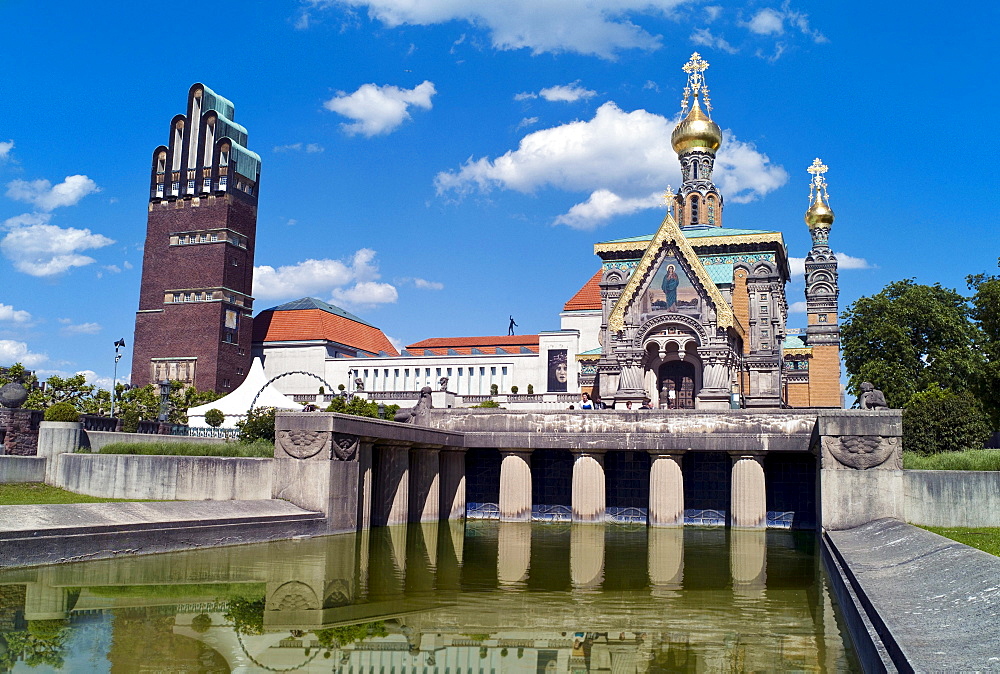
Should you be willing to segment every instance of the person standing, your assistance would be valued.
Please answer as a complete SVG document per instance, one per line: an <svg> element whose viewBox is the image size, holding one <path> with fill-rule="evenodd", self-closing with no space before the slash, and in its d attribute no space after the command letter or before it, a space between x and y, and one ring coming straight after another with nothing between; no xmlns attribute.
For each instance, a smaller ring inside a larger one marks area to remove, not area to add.
<svg viewBox="0 0 1000 674"><path fill-rule="evenodd" d="M520 327L515 322L511 314L509 318L508 336L514 336L514 327Z"/></svg>

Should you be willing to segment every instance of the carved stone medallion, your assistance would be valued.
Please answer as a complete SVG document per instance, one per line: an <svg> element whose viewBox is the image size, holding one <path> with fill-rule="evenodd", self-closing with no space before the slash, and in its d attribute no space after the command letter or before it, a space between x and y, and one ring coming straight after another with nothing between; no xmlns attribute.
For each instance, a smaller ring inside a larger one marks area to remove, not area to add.
<svg viewBox="0 0 1000 674"><path fill-rule="evenodd" d="M887 469L896 469L901 468L901 457L899 441L899 437L865 436L847 436L839 437L827 436L822 438L822 446L825 454L835 459L840 464L845 467L860 470L864 470L878 466L882 466Z"/></svg>
<svg viewBox="0 0 1000 674"><path fill-rule="evenodd" d="M323 431L297 430L279 430L276 434L276 441L279 447L288 455L298 459L307 459L318 454L329 446L330 440L330 433Z"/></svg>
<svg viewBox="0 0 1000 674"><path fill-rule="evenodd" d="M332 448L334 456L341 461L353 461L358 451L359 440L358 436L342 433L333 433L333 437L334 443Z"/></svg>

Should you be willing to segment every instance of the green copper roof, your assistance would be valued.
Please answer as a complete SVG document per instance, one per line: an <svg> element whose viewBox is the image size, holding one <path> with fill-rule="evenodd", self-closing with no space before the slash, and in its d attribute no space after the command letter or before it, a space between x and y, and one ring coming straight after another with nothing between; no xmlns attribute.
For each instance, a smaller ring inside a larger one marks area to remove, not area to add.
<svg viewBox="0 0 1000 674"><path fill-rule="evenodd" d="M710 278L716 285L723 284L731 284L733 281L733 264L712 264L708 265L703 265Z"/></svg>
<svg viewBox="0 0 1000 674"><path fill-rule="evenodd" d="M800 336L794 335L787 335L783 343L783 347L786 349L793 348L804 348L807 346L803 341Z"/></svg>
<svg viewBox="0 0 1000 674"><path fill-rule="evenodd" d="M780 234L780 232L769 230L724 228L712 227L711 228L701 229L682 230L686 238L690 239L697 238L750 235L765 234ZM601 242L605 244L614 243L639 242L652 240L653 234L619 239Z"/></svg>
<svg viewBox="0 0 1000 674"><path fill-rule="evenodd" d="M344 317L348 319L371 327L376 327L341 308L315 298L307 297L293 301L265 310L266 311L287 311L319 309L328 313Z"/></svg>
<svg viewBox="0 0 1000 674"><path fill-rule="evenodd" d="M584 352L578 355L599 355L603 352L601 347L598 347Z"/></svg>
<svg viewBox="0 0 1000 674"><path fill-rule="evenodd" d="M218 114L231 120L234 116L234 106L232 102L218 94L208 87L202 84L203 94L203 110L215 110Z"/></svg>

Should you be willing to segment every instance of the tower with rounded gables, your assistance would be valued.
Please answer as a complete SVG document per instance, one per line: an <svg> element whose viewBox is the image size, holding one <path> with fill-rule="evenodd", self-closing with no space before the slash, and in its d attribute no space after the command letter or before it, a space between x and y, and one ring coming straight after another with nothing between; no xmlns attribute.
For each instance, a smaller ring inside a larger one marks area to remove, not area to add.
<svg viewBox="0 0 1000 674"><path fill-rule="evenodd" d="M242 383L251 363L252 280L260 166L260 156L247 149L247 130L234 121L234 104L198 82L189 89L186 114L177 115L171 120L168 144L157 147L152 156L147 231L144 250L139 306L136 319L131 384L139 386L167 379L225 393Z"/></svg>

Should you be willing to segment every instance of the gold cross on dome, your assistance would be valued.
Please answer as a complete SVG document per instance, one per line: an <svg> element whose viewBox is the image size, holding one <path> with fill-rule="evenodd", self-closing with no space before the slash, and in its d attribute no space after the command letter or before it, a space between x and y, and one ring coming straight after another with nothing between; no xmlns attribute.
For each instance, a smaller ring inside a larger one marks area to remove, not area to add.
<svg viewBox="0 0 1000 674"><path fill-rule="evenodd" d="M669 207L673 202L676 195L672 190L672 187L668 185L666 191L662 194L662 198L664 202Z"/></svg>
<svg viewBox="0 0 1000 674"><path fill-rule="evenodd" d="M708 68L710 64L706 61L703 60L698 52L694 52L689 61L681 68L686 72L690 74L693 73L701 73Z"/></svg>
<svg viewBox="0 0 1000 674"><path fill-rule="evenodd" d="M828 171L828 166L824 165L819 158L815 158L811 166L806 170L814 176L818 176L824 174Z"/></svg>

